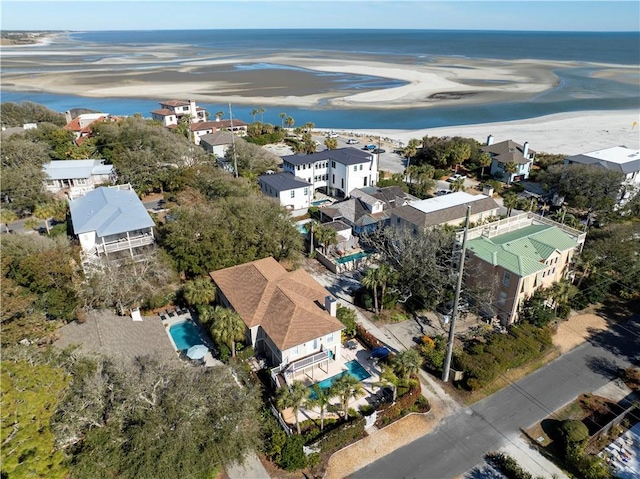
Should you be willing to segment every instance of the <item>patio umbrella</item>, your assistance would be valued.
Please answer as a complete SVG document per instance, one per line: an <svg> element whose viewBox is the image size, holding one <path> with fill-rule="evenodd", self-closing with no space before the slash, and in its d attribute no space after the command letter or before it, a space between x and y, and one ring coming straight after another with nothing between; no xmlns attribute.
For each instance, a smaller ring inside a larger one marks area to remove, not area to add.
<svg viewBox="0 0 640 479"><path fill-rule="evenodd" d="M379 348L374 348L371 352L371 357L374 358L379 358L381 359L387 357L389 354L389 350L385 347L377 347Z"/></svg>
<svg viewBox="0 0 640 479"><path fill-rule="evenodd" d="M197 345L195 345L189 348L186 353L187 357L193 360L200 359L202 359L209 350L205 345L201 344Z"/></svg>

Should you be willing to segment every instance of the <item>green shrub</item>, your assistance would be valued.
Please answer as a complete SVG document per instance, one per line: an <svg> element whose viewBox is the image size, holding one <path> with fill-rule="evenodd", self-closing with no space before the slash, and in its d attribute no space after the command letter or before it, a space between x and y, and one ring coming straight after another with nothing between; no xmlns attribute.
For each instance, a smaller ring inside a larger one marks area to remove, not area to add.
<svg viewBox="0 0 640 479"><path fill-rule="evenodd" d="M285 470L292 471L304 468L307 464L307 459L303 449L304 442L302 437L297 435L288 437L284 445L278 465Z"/></svg>
<svg viewBox="0 0 640 479"><path fill-rule="evenodd" d="M375 411L375 408L371 405L368 404L360 406L359 411L362 416L368 416L372 415Z"/></svg>
<svg viewBox="0 0 640 479"><path fill-rule="evenodd" d="M388 403L382 406L378 412L378 418L375 426L382 427L401 417L411 410L418 400L418 398L422 398L419 381L412 382L411 388L399 387L397 392L398 396L396 401L394 404Z"/></svg>
<svg viewBox="0 0 640 479"><path fill-rule="evenodd" d="M532 475L520 467L516 461L511 457L503 453L489 453L485 456L487 461L493 465L509 479L533 479Z"/></svg>
<svg viewBox="0 0 640 479"><path fill-rule="evenodd" d="M236 348L236 358L242 360L246 360L254 356L255 354L254 348L250 346L246 346L242 345L244 347L240 348ZM237 343L240 344L242 343Z"/></svg>
<svg viewBox="0 0 640 479"><path fill-rule="evenodd" d="M355 419L355 418L335 429L326 433L320 441L321 450L323 454L330 454L360 439L365 436L364 427L366 421L362 418Z"/></svg>
<svg viewBox="0 0 640 479"><path fill-rule="evenodd" d="M589 439L589 432L587 427L583 422L578 420L568 419L569 420L562 421L558 427L558 431L563 440L565 447L568 448L572 446L583 444Z"/></svg>

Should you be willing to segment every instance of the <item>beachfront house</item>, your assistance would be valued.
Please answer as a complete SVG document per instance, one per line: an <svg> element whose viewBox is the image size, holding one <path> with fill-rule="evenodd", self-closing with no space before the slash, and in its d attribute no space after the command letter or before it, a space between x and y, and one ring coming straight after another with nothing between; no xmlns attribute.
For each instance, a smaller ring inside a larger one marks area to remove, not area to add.
<svg viewBox="0 0 640 479"><path fill-rule="evenodd" d="M205 109L197 106L195 100L190 100L186 101L180 100L167 100L159 103L161 108L150 112L153 120L160 121L165 127L169 127L177 125L181 119L188 115L191 124L207 121L207 113Z"/></svg>
<svg viewBox="0 0 640 479"><path fill-rule="evenodd" d="M335 298L303 269L289 272L273 258L270 257L209 273L217 288L217 299L219 304L237 311L246 326L246 343L254 347L256 354L265 356L276 369L275 374L283 373L285 378L316 367L320 367L341 357L341 332L344 327L336 317L337 305Z"/></svg>
<svg viewBox="0 0 640 479"><path fill-rule="evenodd" d="M43 170L46 176L44 183L45 190L53 194L57 194L62 193L72 200L84 195L99 185L110 184L114 184L117 178L114 170L113 165L105 165L105 160L101 159L88 159L84 160L58 160L47 163L43 165Z"/></svg>
<svg viewBox="0 0 640 479"><path fill-rule="evenodd" d="M289 172L261 175L258 179L259 186L262 193L267 196L278 199L281 205L291 211L294 216L306 213L309 207L312 196L312 185L308 182L290 173Z"/></svg>
<svg viewBox="0 0 640 479"><path fill-rule="evenodd" d="M83 267L99 263L99 259L119 260L129 258L135 260L142 259L147 251L155 245L154 229L155 224L141 201L130 185L119 185L111 187L99 187L70 202L70 218L73 232L79 242L82 252Z"/></svg>
<svg viewBox="0 0 640 479"><path fill-rule="evenodd" d="M471 207L470 222L474 223L486 221L498 215L499 206L493 198L485 195L474 195L464 192L457 192L418 201L391 210L391 216L390 225L395 228L409 230L416 234L436 226L447 225L458 226L466 220L467 206Z"/></svg>
<svg viewBox="0 0 640 479"><path fill-rule="evenodd" d="M522 214L468 230L467 250L468 254L465 264L465 283L471 287L486 287L494 283L491 308L503 325L510 324L517 320L519 306L538 289L550 287L554 283L568 276L570 267L575 255L580 252L587 234L531 213ZM461 242L461 233L457 239Z"/></svg>
<svg viewBox="0 0 640 479"><path fill-rule="evenodd" d="M623 178L618 196L618 205L622 206L640 191L640 150L636 149L631 149L624 146L613 147L584 153L566 158L564 164L565 167L576 164L589 165L596 167L618 172L622 174Z"/></svg>
<svg viewBox="0 0 640 479"><path fill-rule="evenodd" d="M312 184L313 192L318 190L329 195L340 198L349 196L353 189L376 185L378 177L377 155L363 150L348 147L332 150L327 150L307 155L298 154L283 156L283 170L301 178Z"/></svg>
<svg viewBox="0 0 640 479"><path fill-rule="evenodd" d="M491 157L492 161L490 168L491 175L501 178L504 181L509 183L522 180L527 179L534 161L535 155L535 151L529 148L528 141L521 145L510 140L498 143L494 143L494 137L489 135L486 146L481 147L481 151L488 153ZM515 163L516 167L516 171L508 174L505 170L505 166L510 163Z"/></svg>
<svg viewBox="0 0 640 479"><path fill-rule="evenodd" d="M200 146L209 153L214 155L218 158L224 158L227 151L233 144L233 139L231 131L222 130L200 136Z"/></svg>
<svg viewBox="0 0 640 479"><path fill-rule="evenodd" d="M419 201L419 199L403 191L400 187L394 186L385 187L371 186L373 187L358 188L351 191L350 198L321 209L321 215L323 219L329 219L333 221L341 221L351 226L354 234L359 235L366 232L372 232L381 227L389 226L391 221L391 214L393 209Z"/></svg>

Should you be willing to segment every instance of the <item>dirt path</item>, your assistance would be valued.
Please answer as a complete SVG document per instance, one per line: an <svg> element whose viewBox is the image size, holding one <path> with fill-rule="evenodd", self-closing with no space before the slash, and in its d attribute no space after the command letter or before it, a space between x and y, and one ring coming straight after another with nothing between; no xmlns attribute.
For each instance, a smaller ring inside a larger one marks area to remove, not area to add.
<svg viewBox="0 0 640 479"><path fill-rule="evenodd" d="M565 353L585 342L592 335L607 329L607 322L601 317L594 314L583 314L571 317L567 320L559 325L557 332L553 339L553 343L559 350L561 354Z"/></svg>

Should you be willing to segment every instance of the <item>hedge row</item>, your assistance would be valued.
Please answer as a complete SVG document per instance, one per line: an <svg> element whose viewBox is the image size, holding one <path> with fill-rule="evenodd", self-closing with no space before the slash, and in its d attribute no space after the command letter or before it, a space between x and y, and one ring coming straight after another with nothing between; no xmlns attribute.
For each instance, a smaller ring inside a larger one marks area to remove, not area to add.
<svg viewBox="0 0 640 479"><path fill-rule="evenodd" d="M534 479L532 475L520 467L514 459L508 455L501 453L489 453L485 456L487 461L498 469L509 479Z"/></svg>
<svg viewBox="0 0 640 479"><path fill-rule="evenodd" d="M407 393L397 398L396 403L388 403L382 406L378 413L376 424L377 427L382 427L401 417L407 411L413 406L421 395L421 387L419 381L413 381L411 387Z"/></svg>
<svg viewBox="0 0 640 479"><path fill-rule="evenodd" d="M364 346L370 350L381 347L385 347L385 345L379 340L365 329L361 324L357 323L356 326L356 337ZM392 360L395 355L391 352L387 358L387 360Z"/></svg>

